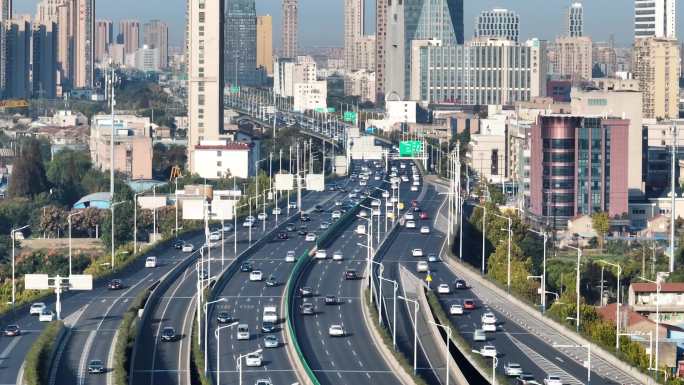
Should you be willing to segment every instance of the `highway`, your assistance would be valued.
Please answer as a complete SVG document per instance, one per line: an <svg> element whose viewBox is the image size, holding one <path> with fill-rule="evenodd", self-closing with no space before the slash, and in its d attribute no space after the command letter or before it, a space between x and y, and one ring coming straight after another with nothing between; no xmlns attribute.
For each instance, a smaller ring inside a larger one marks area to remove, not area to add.
<svg viewBox="0 0 684 385"><path fill-rule="evenodd" d="M311 194L311 199L302 207L310 215L311 221L302 223L299 219L290 222L296 225L297 230L288 232L288 240L274 239L252 254L249 260L253 264L253 269L261 271L265 280L271 276L275 277L278 286L268 286L263 282L249 282L249 273L238 272L225 282L223 287L217 289L217 300L223 301L212 306L209 315L209 369L215 384L219 384L217 373L217 341L214 334L219 326L216 316L221 312L229 312L234 322L244 323L249 326L250 339L237 341L236 326L220 329L220 379L222 384L235 384L239 382L236 363L239 356L261 349L264 363L259 367L246 367L243 359L243 380L247 384L253 384L259 379L269 379L275 384L290 384L297 381L283 342L285 323L282 317L284 310L281 305L287 280L295 263L284 262L287 251L293 251L298 258L303 252L313 246L315 242L306 242L304 236L298 234L299 227L305 225L309 231L321 234L324 230L320 228L321 222L332 222L329 213L335 206L335 200L342 201L347 194L337 191L324 193ZM263 310L264 306L276 306L280 318L274 332L264 333L261 329ZM264 338L267 334L278 338L278 348L268 348L264 347ZM324 210L323 214L312 211L314 205L320 205ZM339 182L340 185L346 187L346 183Z"/></svg>
<svg viewBox="0 0 684 385"><path fill-rule="evenodd" d="M76 348L67 347L58 357L58 366L60 374L71 380L64 383L72 384L80 383L78 379L81 362L81 352L92 348L96 350L103 348L99 338L90 338L93 332L101 333L103 338L111 340L120 320L120 316L127 307L129 302L143 289L157 280L173 266L179 262L182 257L172 252L170 246L155 252L163 266L152 271L144 268L144 257L139 258L123 270L111 277L121 279L126 287L120 291L110 291L106 288L108 280L95 281L92 291L63 293L62 298L62 316L66 324L75 326L69 338L70 344ZM25 357L33 343L46 324L38 322L37 316L29 316L28 306L17 308L16 313L2 317L3 325L17 323L22 329L22 335L14 338L0 338L1 365L0 370L1 382L9 384L19 383L20 371ZM52 295L44 301L49 308L55 309L55 297ZM72 367L69 356L75 354L79 356ZM51 385L61 377L51 373ZM106 360L107 354L98 358ZM190 239L199 239L196 235Z"/></svg>
<svg viewBox="0 0 684 385"><path fill-rule="evenodd" d="M354 230L360 224L367 225L367 220L357 219L326 249L329 259L312 262L298 283L297 287L312 287L314 296L305 298L297 297L294 304L297 310L304 302L312 302L315 307L315 315L303 315L297 311L294 315L294 323L296 335L304 355L321 384L399 384L399 381L383 359L378 350L368 344L371 338L362 316L362 300L368 300L360 297L362 286L366 285L366 279L346 280L344 276L346 270L353 269L361 276L365 270L367 263L367 249L358 245L367 243L367 236L357 235ZM341 325L345 333L344 337L328 337L328 330L331 325ZM411 196L408 191L409 183L402 183L400 197L402 202L410 202ZM324 301L326 295L336 295L340 301L338 305L326 305ZM344 259L340 261L332 261L330 255L338 251L342 253ZM384 230L384 206L380 220ZM377 221L374 230L374 245L377 245L376 237ZM371 181L370 186L378 186L378 182ZM379 237L384 237L383 231Z"/></svg>
<svg viewBox="0 0 684 385"><path fill-rule="evenodd" d="M565 385L578 385L586 382L587 370L580 363L586 359L586 349L571 348L559 350L553 347L554 342L558 344L569 344L569 340L534 320L522 310L516 309L504 298L498 296L476 282L467 282L472 288L465 290L454 291L454 281L458 278L454 271L443 262L430 263L430 273L433 279L430 286L434 290L441 283L451 284L452 294L440 295L440 301L447 314L451 304L462 304L464 299L474 299L477 305L476 309L471 311L466 310L465 314L451 317L460 334L470 342L475 328L481 328L481 317L483 313L490 311L496 315L498 321L497 332L487 334L487 342L474 342L473 349L479 349L486 344L496 346L499 362L497 372L503 374L503 365L508 362L514 362L520 364L525 372L530 373L541 383L547 374L560 375ZM384 275L396 279L390 273L396 270L390 267L397 262L424 279L425 273L416 273L416 261L425 259L412 257L408 251L417 246L422 247L425 254L435 253L445 258L443 247L445 235L440 229L444 226L435 226L435 219L440 208L440 223L446 223L446 205L442 205L445 198L431 185L420 207L431 215L432 231L428 237L410 229L402 229L393 242L381 258L386 267ZM639 382L620 373L605 362L594 356L592 360L591 384L630 384ZM389 304L393 297L382 295ZM419 325L419 330L427 326Z"/></svg>
<svg viewBox="0 0 684 385"><path fill-rule="evenodd" d="M142 340L136 341L137 349L134 359L133 368L133 384L189 384L189 371L191 342L190 335L196 308L197 272L194 264L184 271L182 276L171 285L164 293L157 307L147 310L153 312L150 322L143 325ZM312 207L328 193L322 192L305 194L302 199L302 207ZM160 335L162 328L168 326L172 326L180 336L177 340L172 342L161 341ZM259 220L253 230L252 238L253 242L264 234L262 224ZM269 215L265 228L267 233L275 228L275 216ZM248 243L245 236L241 234L240 238L238 254L247 249ZM221 265L219 260L212 263L212 276L221 271ZM220 246L212 248L212 259L216 258L220 251ZM249 250L252 256L260 254L262 248ZM282 224L287 216L280 215L278 223ZM231 250L231 258L226 259L226 268L233 259ZM227 240L226 248L232 248L232 242ZM244 235L241 224L238 223L239 229ZM214 311L213 306L209 305L209 310ZM213 332L213 328L209 327L208 331ZM215 319L210 312L210 319ZM275 237L275 234L266 236ZM269 242L266 246L273 244Z"/></svg>

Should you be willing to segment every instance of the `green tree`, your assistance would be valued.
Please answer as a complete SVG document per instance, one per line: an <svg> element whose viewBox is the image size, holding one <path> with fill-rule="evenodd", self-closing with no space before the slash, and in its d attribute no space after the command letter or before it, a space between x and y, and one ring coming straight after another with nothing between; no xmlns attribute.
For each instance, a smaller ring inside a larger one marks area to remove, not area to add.
<svg viewBox="0 0 684 385"><path fill-rule="evenodd" d="M8 194L12 197L33 197L40 193L48 190L48 183L45 172L40 142L34 139L30 139L23 142L20 147L19 154L14 164L13 171L8 188Z"/></svg>
<svg viewBox="0 0 684 385"><path fill-rule="evenodd" d="M591 215L592 220L592 226L594 230L595 230L599 237L599 243L601 250L603 250L604 240L605 240L605 236L608 232L610 228L610 219L608 213L604 212L598 212Z"/></svg>
<svg viewBox="0 0 684 385"><path fill-rule="evenodd" d="M82 178L91 168L91 161L86 153L70 150L64 150L57 153L47 165L47 176L49 181L55 188L55 194L60 203L70 206L83 196L86 192L82 184Z"/></svg>

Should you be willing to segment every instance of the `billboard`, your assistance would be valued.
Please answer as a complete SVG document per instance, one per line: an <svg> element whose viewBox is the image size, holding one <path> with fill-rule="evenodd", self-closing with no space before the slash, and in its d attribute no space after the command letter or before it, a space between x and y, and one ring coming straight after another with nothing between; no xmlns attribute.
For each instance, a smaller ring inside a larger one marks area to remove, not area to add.
<svg viewBox="0 0 684 385"><path fill-rule="evenodd" d="M312 191L325 191L324 178L324 174L306 174L306 189Z"/></svg>
<svg viewBox="0 0 684 385"><path fill-rule="evenodd" d="M235 200L221 199L212 201L211 206L211 214L210 218L214 220L232 220L234 211Z"/></svg>
<svg viewBox="0 0 684 385"><path fill-rule="evenodd" d="M31 290L44 290L49 288L49 281L48 283L49 278L47 274L26 274L24 276L25 284L25 288Z"/></svg>
<svg viewBox="0 0 684 385"><path fill-rule="evenodd" d="M414 140L415 141L401 141L399 147L399 152L401 157L416 157L423 153L423 145L422 141L418 141Z"/></svg>
<svg viewBox="0 0 684 385"><path fill-rule="evenodd" d="M204 199L185 199L181 201L182 205L182 220L204 220L204 203L205 203Z"/></svg>
<svg viewBox="0 0 684 385"><path fill-rule="evenodd" d="M294 174L279 174L281 173L275 175L275 189L279 191L289 191L294 189Z"/></svg>
<svg viewBox="0 0 684 385"><path fill-rule="evenodd" d="M93 275L71 275L69 278L69 290L92 290L93 286Z"/></svg>
<svg viewBox="0 0 684 385"><path fill-rule="evenodd" d="M160 195L158 196L142 196L138 197L138 204L141 209L145 209L149 210L158 209L167 206L167 197L164 195Z"/></svg>

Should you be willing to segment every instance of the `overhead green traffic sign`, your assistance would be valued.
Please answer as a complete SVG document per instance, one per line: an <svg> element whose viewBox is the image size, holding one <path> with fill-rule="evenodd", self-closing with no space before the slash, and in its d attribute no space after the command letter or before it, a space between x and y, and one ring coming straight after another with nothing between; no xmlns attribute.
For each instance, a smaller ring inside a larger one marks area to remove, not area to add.
<svg viewBox="0 0 684 385"><path fill-rule="evenodd" d="M333 113L337 110L333 107L328 107L327 110L328 113Z"/></svg>
<svg viewBox="0 0 684 385"><path fill-rule="evenodd" d="M231 86L230 89L230 93L232 94L236 94L240 92L240 87L238 86Z"/></svg>
<svg viewBox="0 0 684 385"><path fill-rule="evenodd" d="M356 112L352 111L345 111L343 115L343 120L346 122L356 122L357 114Z"/></svg>
<svg viewBox="0 0 684 385"><path fill-rule="evenodd" d="M399 150L400 156L405 157L416 157L422 153L423 144L422 141L401 141L399 146Z"/></svg>

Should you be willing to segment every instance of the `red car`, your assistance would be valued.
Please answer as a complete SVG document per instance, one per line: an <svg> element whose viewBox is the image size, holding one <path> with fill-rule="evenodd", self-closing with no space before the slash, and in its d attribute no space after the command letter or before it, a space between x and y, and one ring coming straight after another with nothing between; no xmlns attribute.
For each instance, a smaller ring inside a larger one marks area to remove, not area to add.
<svg viewBox="0 0 684 385"><path fill-rule="evenodd" d="M423 220L429 219L428 213L424 211L423 210L420 214L420 219Z"/></svg>
<svg viewBox="0 0 684 385"><path fill-rule="evenodd" d="M414 199L411 203L412 203L412 207L418 207L418 201Z"/></svg>
<svg viewBox="0 0 684 385"><path fill-rule="evenodd" d="M476 305L475 306L475 301L471 299L465 299L463 303L463 308L466 309L471 310L475 309Z"/></svg>

